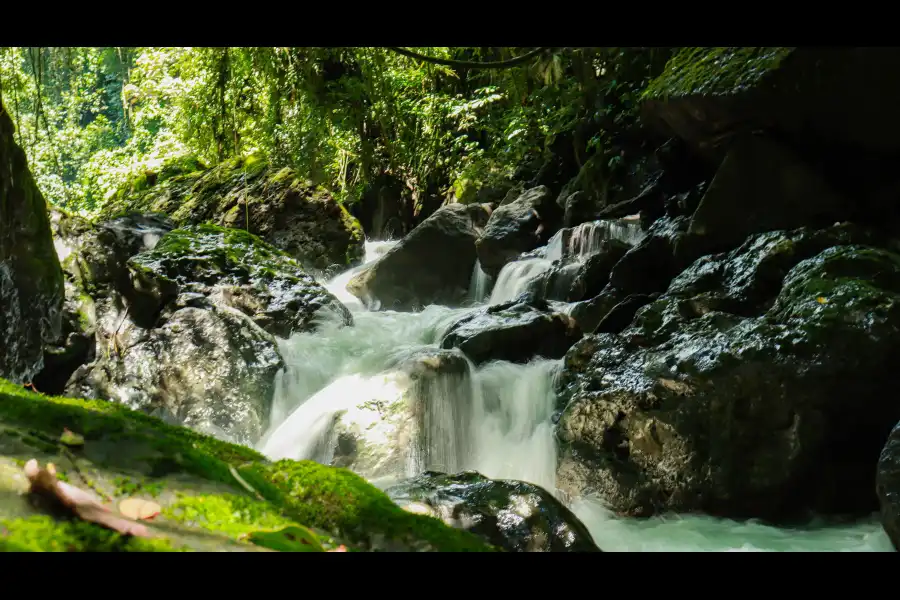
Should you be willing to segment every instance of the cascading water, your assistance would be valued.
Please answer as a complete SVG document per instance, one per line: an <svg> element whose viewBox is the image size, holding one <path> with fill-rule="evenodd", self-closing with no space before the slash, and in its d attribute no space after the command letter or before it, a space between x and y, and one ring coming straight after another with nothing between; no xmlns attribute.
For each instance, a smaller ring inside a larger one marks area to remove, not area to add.
<svg viewBox="0 0 900 600"><path fill-rule="evenodd" d="M436 347L444 332L454 321L475 308L428 307L420 312L368 311L344 289L351 278L392 247L395 242L367 242L366 263L335 277L326 286L354 313L354 327L327 322L315 333L300 334L280 343L287 367L278 382L269 431L259 444L260 451L274 459L290 457L348 466L383 487L426 470L454 471L474 469L489 477L529 481L555 493L556 446L551 417L554 409L553 372L559 361L537 360L525 365L497 361L476 367L457 354ZM594 499L576 499L570 506L590 530L597 544L606 551L891 551L891 545L876 519L853 525L790 530L701 516L663 517L641 520L616 517ZM633 236L626 241L636 240L633 223L622 229L596 233L596 228L583 227L574 245L570 236L564 249L561 236L548 244L543 257L510 263L501 271L489 300L491 304L515 297L542 268L549 268L554 253L571 255L592 251L597 235ZM476 264L471 301L485 301L489 281ZM357 437L350 452L344 447L351 433ZM424 377L421 368L436 367L432 376Z"/></svg>

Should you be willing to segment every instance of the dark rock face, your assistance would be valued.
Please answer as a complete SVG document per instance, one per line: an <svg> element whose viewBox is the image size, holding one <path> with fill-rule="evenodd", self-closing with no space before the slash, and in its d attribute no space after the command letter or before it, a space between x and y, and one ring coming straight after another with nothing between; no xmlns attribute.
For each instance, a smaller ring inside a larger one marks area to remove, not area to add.
<svg viewBox="0 0 900 600"><path fill-rule="evenodd" d="M772 232L751 238L733 253L700 259L672 283L668 292L638 312L633 325L619 335L602 334L585 337L568 352L558 389L563 410L557 432L564 446L558 474L561 489L570 493L597 491L618 511L632 515L698 510L725 516L786 520L809 510L824 514L864 513L875 509L873 466L887 434L900 417L900 405L892 401L897 361L900 357L900 256L889 251L857 244L874 238L848 225L821 231Z"/></svg>
<svg viewBox="0 0 900 600"><path fill-rule="evenodd" d="M414 230L382 257L350 281L346 289L373 308L406 310L433 304L455 305L465 301L477 256L475 243L490 213L487 205L470 205L452 204L441 208L417 226Z"/></svg>
<svg viewBox="0 0 900 600"><path fill-rule="evenodd" d="M900 147L900 120L895 109L898 91L880 74L895 71L900 65L900 53L896 48L876 47L813 48L749 48L685 48L669 61L663 74L651 83L643 97L643 118L665 134L673 133L700 150L715 154L726 147L733 134L760 129L776 129L792 136L808 136L831 143L841 143L881 152L896 152Z"/></svg>
<svg viewBox="0 0 900 600"><path fill-rule="evenodd" d="M304 268L323 270L333 265L351 266L361 261L364 255L365 236L358 221L326 191L298 179L291 169L273 170L258 156L227 161L211 169L177 175L138 191L125 189L103 210L106 217L116 216L120 210L162 213L169 215L180 227L210 222L225 227L247 230L297 259Z"/></svg>
<svg viewBox="0 0 900 600"><path fill-rule="evenodd" d="M61 328L61 311L64 297L63 278L53 245L47 214L47 206L29 171L24 152L14 142L14 126L4 107L0 103L0 335L3 339L0 349L0 376L16 383L30 383L33 377L43 367L43 344L57 338Z"/></svg>
<svg viewBox="0 0 900 600"><path fill-rule="evenodd" d="M585 257L579 257L573 260L563 260L537 278L529 288L539 297L549 300L568 302L576 302L594 297L602 292L608 283L610 274L613 268L632 246L618 240L606 239L599 242L594 252Z"/></svg>
<svg viewBox="0 0 900 600"><path fill-rule="evenodd" d="M128 224L120 220L98 226L99 232L82 234L83 250L100 239L108 254L66 257L73 272L92 274L80 282L93 291L96 345L93 361L76 369L65 388L68 395L117 401L228 440L249 445L255 443L268 425L276 375L283 365L274 336L312 330L323 317L351 324L349 311L308 275L289 256L244 231L204 225L171 231L155 242L160 229L134 218ZM153 247L121 262L134 249L153 240ZM117 232L119 244L105 238ZM106 291L98 291L100 282L106 282Z"/></svg>
<svg viewBox="0 0 900 600"><path fill-rule="evenodd" d="M795 155L780 144L760 136L745 136L734 141L729 148L725 158L692 217L688 231L692 243L702 253L733 248L751 234L807 226L826 226L840 219L845 212L844 202L820 176Z"/></svg>
<svg viewBox="0 0 900 600"><path fill-rule="evenodd" d="M499 304L476 310L456 322L447 330L441 342L442 349L459 348L476 364L492 360L506 360L512 362L526 362L536 357L559 358L579 339L581 333L574 321L565 315L553 312L547 304L536 300L526 301L515 300L510 302Z"/></svg>
<svg viewBox="0 0 900 600"><path fill-rule="evenodd" d="M62 329L59 337L45 346L44 369L34 377L34 385L45 393L60 394L72 373L80 366L94 359L95 353L98 318L121 311L130 300L129 273L125 263L131 256L153 248L161 237L174 228L174 224L162 215L143 215L134 213L94 225L80 217L53 210L51 214L51 225L56 251L65 275L65 298L62 315Z"/></svg>
<svg viewBox="0 0 900 600"><path fill-rule="evenodd" d="M883 449L879 460L876 479L877 483L877 493L880 504L882 525L895 548L900 550L900 423L892 431Z"/></svg>
<svg viewBox="0 0 900 600"><path fill-rule="evenodd" d="M464 529L482 537L493 545L512 552L599 552L588 530L573 513L546 491L539 487L525 482L488 479L476 472L470 471L453 475L431 472L427 472L412 480L386 490L387 494L399 505L410 511L434 516L451 526Z"/></svg>
<svg viewBox="0 0 900 600"><path fill-rule="evenodd" d="M556 204L549 188L544 185L524 191L515 201L500 206L492 213L482 234L477 241L477 256L483 270L495 278L505 264L518 258L523 252L527 252L547 243L561 222L561 210Z"/></svg>
<svg viewBox="0 0 900 600"><path fill-rule="evenodd" d="M637 245L627 252L611 271L609 281L609 290L617 290L622 297L635 293L647 294L664 291L673 277L699 256L688 253L682 244L690 221L685 217L670 218L664 217L656 220Z"/></svg>

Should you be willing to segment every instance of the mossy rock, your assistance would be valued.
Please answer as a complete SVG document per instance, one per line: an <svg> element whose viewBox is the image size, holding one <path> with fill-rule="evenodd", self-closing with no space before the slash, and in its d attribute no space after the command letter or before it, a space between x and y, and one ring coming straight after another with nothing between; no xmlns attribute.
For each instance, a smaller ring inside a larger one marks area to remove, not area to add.
<svg viewBox="0 0 900 600"><path fill-rule="evenodd" d="M472 534L452 529L435 519L408 513L392 503L388 497L351 472L304 461L271 463L251 449L222 442L109 402L77 400L39 395L0 379L0 551L137 551L158 550L233 551L308 550L299 538L306 536L326 550L344 543L349 550L491 551L491 547ZM96 525L53 512L27 494L28 484L21 467L32 458L55 465L60 479L92 492L111 505L131 496L155 501L163 508L160 515L147 522L152 538L124 537ZM58 441L65 428L82 435L84 444L70 449Z"/></svg>
<svg viewBox="0 0 900 600"><path fill-rule="evenodd" d="M844 226L826 230L771 233L751 238L739 251L695 263L673 282L668 293L639 310L631 327L614 336L606 333L584 337L567 353L557 389L562 410L557 432L562 444L558 481L566 493L599 493L618 511L638 517L663 512L699 511L734 518L759 518L787 524L810 514L862 516L876 511L875 467L885 439L900 416L900 406L893 400L900 349L900 254L859 242L878 243L878 237Z"/></svg>
<svg viewBox="0 0 900 600"><path fill-rule="evenodd" d="M307 268L323 270L333 265L349 266L359 263L363 259L365 237L359 222L326 190L303 181L289 168L274 168L259 154L226 161L210 169L195 171L190 169L203 166L190 157L179 159L162 167L159 174L139 182L131 182L116 193L101 211L101 217L113 217L124 211L154 212L166 214L181 226L210 222L221 226L249 231L291 255Z"/></svg>
<svg viewBox="0 0 900 600"><path fill-rule="evenodd" d="M869 150L886 152L900 150L900 120L894 108L900 98L900 92L885 73L895 72L900 65L900 51L893 48L863 47L827 48L763 47L726 47L696 48L683 48L668 63L663 73L649 84L642 96L642 117L663 133L680 137L710 156L720 160L722 149L732 134L763 129L775 130L794 136L814 136L820 140L852 145Z"/></svg>
<svg viewBox="0 0 900 600"><path fill-rule="evenodd" d="M139 293L147 298L153 313L178 294L197 294L232 307L248 315L259 325L270 333L286 338L293 333L312 330L325 311L346 324L353 323L349 311L329 292L304 271L292 257L254 235L241 230L204 224L171 231L165 235L153 249L134 256L127 263Z"/></svg>
<svg viewBox="0 0 900 600"><path fill-rule="evenodd" d="M43 367L43 344L55 340L60 332L64 286L62 273L52 241L46 203L29 170L24 152L14 141L14 126L4 107L0 104L0 333L4 337L0 348L0 375L18 382L30 382L32 378Z"/></svg>

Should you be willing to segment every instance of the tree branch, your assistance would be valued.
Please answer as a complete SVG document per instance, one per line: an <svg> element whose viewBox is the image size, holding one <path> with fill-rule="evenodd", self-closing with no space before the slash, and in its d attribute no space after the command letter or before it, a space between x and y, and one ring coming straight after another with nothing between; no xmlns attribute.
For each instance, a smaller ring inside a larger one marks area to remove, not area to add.
<svg viewBox="0 0 900 600"><path fill-rule="evenodd" d="M521 56L502 61L483 62L473 61L462 61L429 57L424 55L397 47L387 47L387 49L405 56L414 59L445 66L470 69L501 69L511 67L526 62L539 54L550 49L546 47L537 48Z"/></svg>

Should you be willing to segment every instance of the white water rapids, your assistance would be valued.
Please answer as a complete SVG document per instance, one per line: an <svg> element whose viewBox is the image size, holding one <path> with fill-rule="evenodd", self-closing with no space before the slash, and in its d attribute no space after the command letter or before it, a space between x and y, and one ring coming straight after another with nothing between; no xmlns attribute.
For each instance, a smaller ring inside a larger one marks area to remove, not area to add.
<svg viewBox="0 0 900 600"><path fill-rule="evenodd" d="M326 323L317 333L296 335L280 344L287 366L278 382L270 429L259 444L260 451L274 459L287 458L332 462L338 420L358 426L368 441L388 449L370 461L378 475L368 477L379 487L428 469L452 472L472 468L488 477L525 480L555 492L556 447L551 418L554 400L553 373L558 361L538 360L524 366L498 361L475 368L469 362L467 374L442 375L423 386L397 366L424 352L436 350L443 332L455 320L472 309L430 306L420 312L369 311L344 288L351 278L397 242L367 242L365 264L335 277L325 285L353 312L354 327ZM643 520L616 517L592 499L578 499L570 506L590 530L597 545L604 551L893 551L876 518L845 526L812 526L798 531L700 516L665 516ZM596 246L597 228L586 228L583 235L573 234L566 249L560 240L551 241L543 258L506 265L490 292L491 282L476 264L469 297L473 303L498 302L513 296L563 254L581 256ZM410 428L403 419L378 418L391 412L390 406L412 406L425 411L424 425ZM626 227L620 235L633 243L635 230Z"/></svg>

